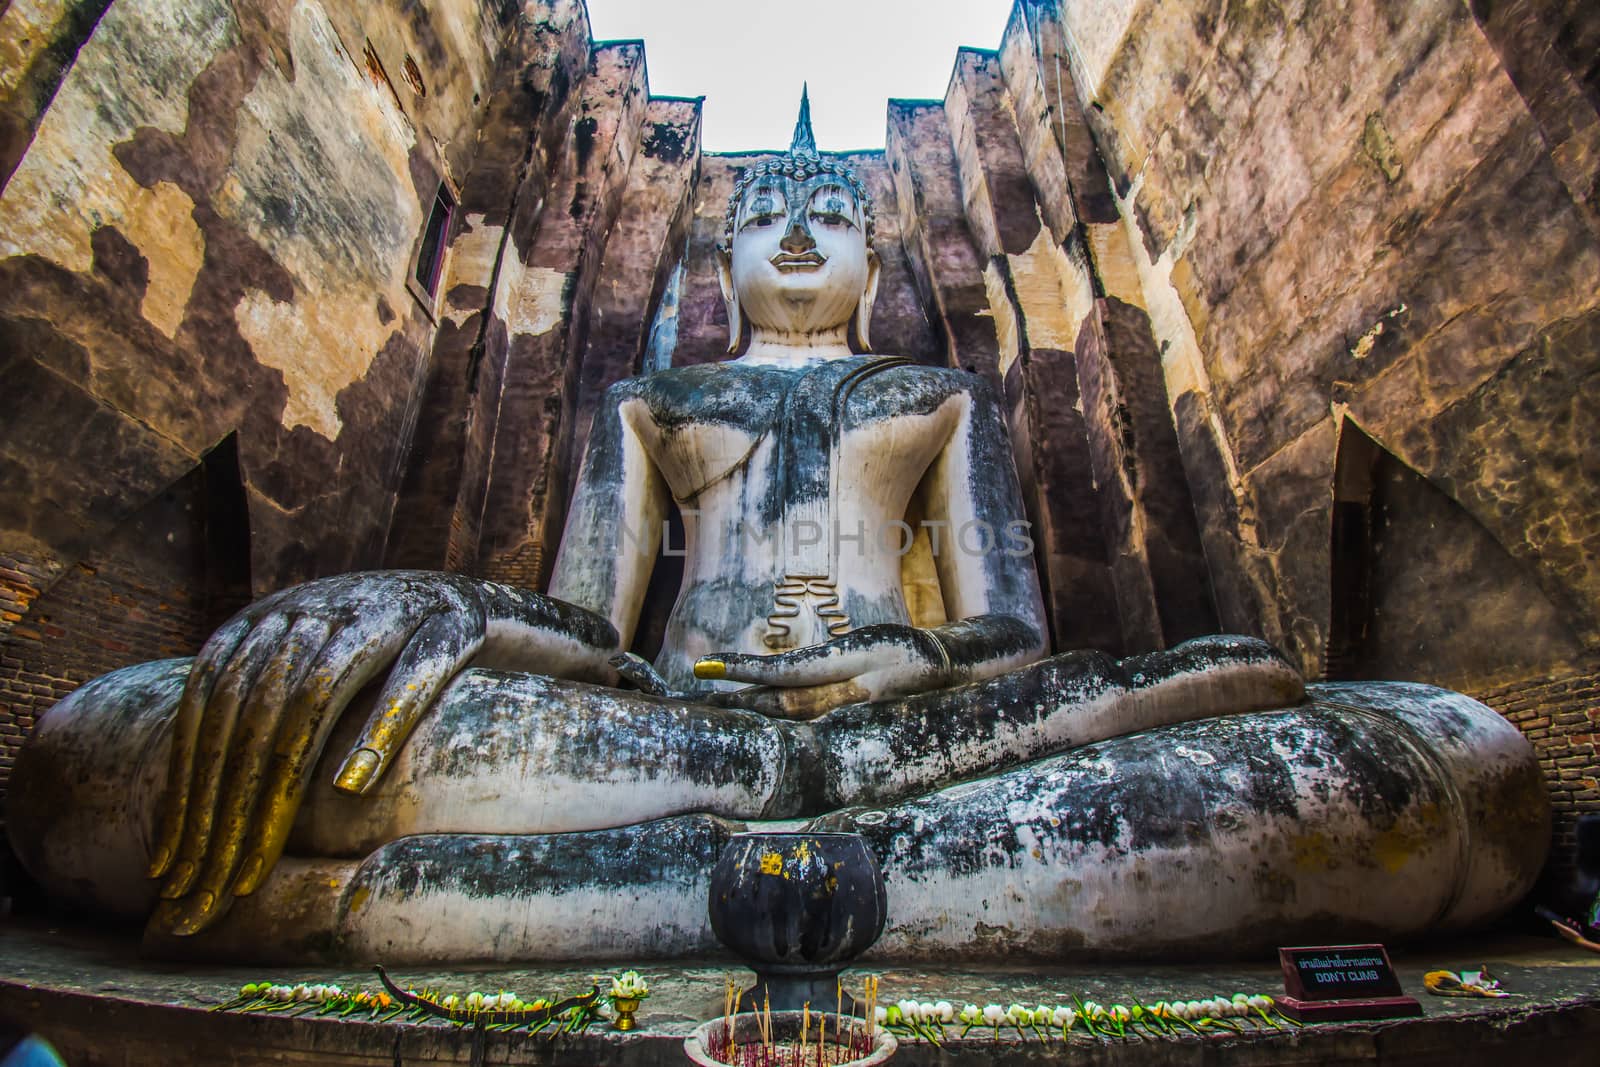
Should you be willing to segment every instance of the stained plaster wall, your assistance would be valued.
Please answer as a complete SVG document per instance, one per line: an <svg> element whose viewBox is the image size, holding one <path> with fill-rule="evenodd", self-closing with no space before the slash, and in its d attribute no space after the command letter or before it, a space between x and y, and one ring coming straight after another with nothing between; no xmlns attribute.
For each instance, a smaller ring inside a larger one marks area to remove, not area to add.
<svg viewBox="0 0 1600 1067"><path fill-rule="evenodd" d="M1597 204L1600 13L1592 5L1431 1L1411 3L1131 2L1063 5L1068 65L1111 178L1154 329L1224 627L1263 633L1314 675L1324 667L1331 617L1345 609L1356 578L1381 582L1367 602L1374 668L1479 694L1524 726L1540 751L1558 804L1558 837L1566 843L1576 813L1600 808L1594 747L1594 656L1600 628L1600 476L1589 443L1600 397L1600 219ZM1340 441L1355 432L1376 442L1363 476L1381 492L1355 501L1366 521L1383 526L1382 553L1353 575L1330 559ZM1532 618L1551 639L1508 641L1489 656L1466 651Z"/></svg>
<svg viewBox="0 0 1600 1067"><path fill-rule="evenodd" d="M151 0L139 3L13 3L0 8L0 495L0 717L20 733L59 690L122 662L192 651L215 620L202 607L206 565L168 525L135 521L231 434L237 457L230 510L245 510L227 565L262 593L289 582L380 561L435 319L405 280L440 178L452 183L472 165L477 107L501 44L520 16L502 2ZM102 601L73 585L92 572ZM169 622L122 626L140 614ZM0 774L13 747L0 745Z"/></svg>

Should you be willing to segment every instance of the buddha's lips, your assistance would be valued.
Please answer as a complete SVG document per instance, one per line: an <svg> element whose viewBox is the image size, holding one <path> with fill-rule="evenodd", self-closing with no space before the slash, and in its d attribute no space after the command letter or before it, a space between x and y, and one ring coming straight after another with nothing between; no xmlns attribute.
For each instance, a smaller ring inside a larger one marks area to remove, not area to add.
<svg viewBox="0 0 1600 1067"><path fill-rule="evenodd" d="M771 257L770 262L780 270L813 269L822 265L826 262L826 257L815 251L798 254L794 254L781 252Z"/></svg>

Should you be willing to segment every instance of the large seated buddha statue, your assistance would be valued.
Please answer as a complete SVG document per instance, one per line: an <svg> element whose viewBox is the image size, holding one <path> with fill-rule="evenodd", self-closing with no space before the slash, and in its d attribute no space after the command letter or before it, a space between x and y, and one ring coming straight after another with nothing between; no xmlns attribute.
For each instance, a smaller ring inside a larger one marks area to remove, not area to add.
<svg viewBox="0 0 1600 1067"><path fill-rule="evenodd" d="M877 278L871 199L847 167L817 153L804 120L793 148L742 173L730 202L720 262L734 359L623 380L609 390L594 424L547 594L445 572L370 572L316 580L263 598L220 627L194 659L140 664L91 681L44 715L12 774L8 827L26 867L52 892L102 913L147 918L146 948L171 955L398 962L696 956L716 949L705 913L709 872L731 832L768 824L861 832L881 861L890 909L879 958L1238 954L1285 942L1397 937L1484 921L1520 898L1541 868L1549 808L1529 744L1495 712L1459 694L1417 684L1307 684L1260 639L1222 635L1119 661L1091 650L1049 656L1041 599L1001 406L977 375L869 352L869 326ZM683 580L654 664L628 655L670 507L677 505L686 534ZM916 567L937 580L936 603L908 606L906 575Z"/></svg>

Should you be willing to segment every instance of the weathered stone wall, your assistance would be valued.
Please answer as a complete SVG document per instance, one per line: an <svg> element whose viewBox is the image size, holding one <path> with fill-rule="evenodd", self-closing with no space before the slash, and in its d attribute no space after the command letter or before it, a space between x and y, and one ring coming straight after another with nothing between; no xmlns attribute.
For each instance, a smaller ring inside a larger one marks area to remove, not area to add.
<svg viewBox="0 0 1600 1067"><path fill-rule="evenodd" d="M1600 476L1587 441L1600 415L1600 228L1595 184L1600 167L1600 10L1581 4L1224 2L1067 3L1061 9L1068 67L1110 174L1157 342L1223 626L1262 634L1295 657L1307 672L1423 679L1481 695L1525 727L1545 758L1565 841L1577 812L1600 809L1593 754L1592 659L1600 632Z"/></svg>
<svg viewBox="0 0 1600 1067"><path fill-rule="evenodd" d="M0 6L0 400L0 551L5 609L0 617L0 721L22 725L59 689L116 665L193 649L207 627L205 565L185 555L185 540L135 518L188 477L231 434L239 537L226 539L227 567L264 593L294 580L380 562L436 312L407 285L421 232L441 179L453 184L473 163L477 109L503 40L519 21L517 6L486 0L356 2L352 0L153 0L132 4L82 1Z"/></svg>

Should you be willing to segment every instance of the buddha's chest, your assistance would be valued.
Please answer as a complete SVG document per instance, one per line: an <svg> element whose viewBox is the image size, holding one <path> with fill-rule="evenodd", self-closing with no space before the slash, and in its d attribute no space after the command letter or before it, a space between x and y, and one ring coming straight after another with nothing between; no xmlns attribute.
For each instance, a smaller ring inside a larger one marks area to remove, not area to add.
<svg viewBox="0 0 1600 1067"><path fill-rule="evenodd" d="M884 381L805 381L798 375L759 367L745 373L729 366L718 374L704 374L691 383L678 383L631 401L624 413L679 504L705 504L708 493L734 494L765 510L782 507L787 496L837 492L829 487L843 471L856 483L861 472L870 471L874 483L889 491L905 481L909 493L949 433L949 421L939 404L898 403Z"/></svg>

